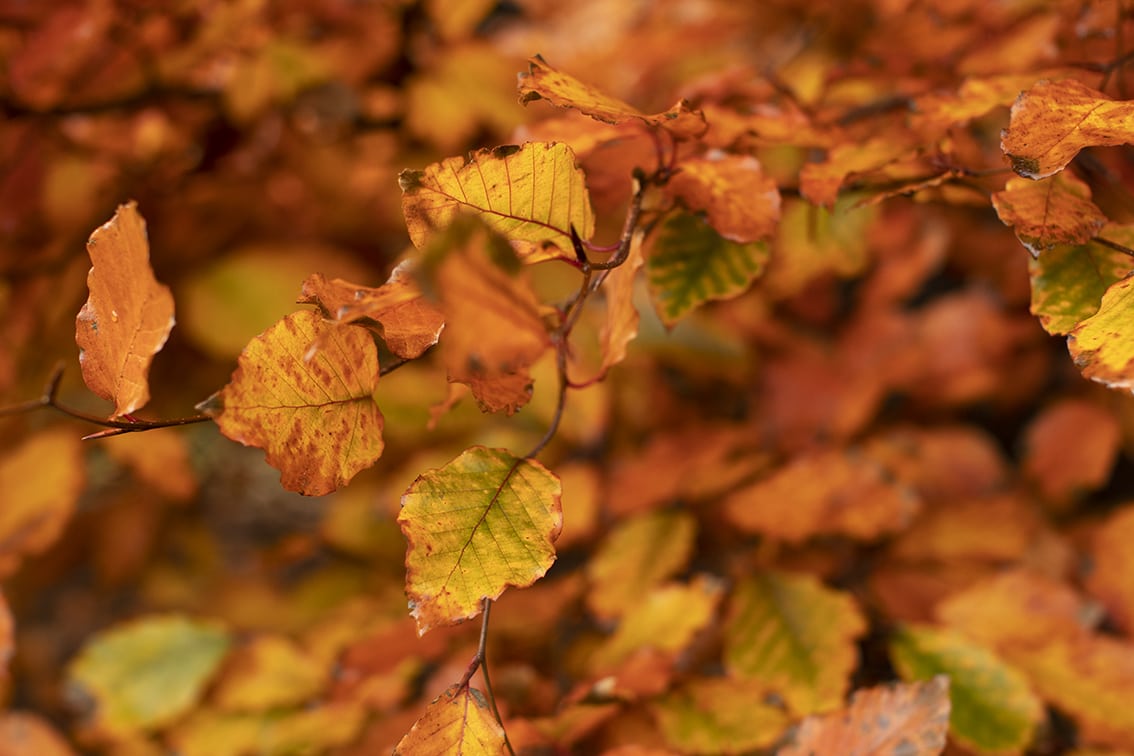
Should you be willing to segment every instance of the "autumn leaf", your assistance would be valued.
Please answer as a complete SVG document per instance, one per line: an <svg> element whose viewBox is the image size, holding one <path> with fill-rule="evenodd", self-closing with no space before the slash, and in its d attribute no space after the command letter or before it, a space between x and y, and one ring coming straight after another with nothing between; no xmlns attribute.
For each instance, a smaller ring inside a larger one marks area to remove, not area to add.
<svg viewBox="0 0 1134 756"><path fill-rule="evenodd" d="M364 707L353 701L333 701L301 709L277 709L265 712L228 712L206 707L198 709L168 730L168 740L177 753L186 756L212 756L223 753L320 753L347 746L359 737L368 713Z"/></svg>
<svg viewBox="0 0 1134 756"><path fill-rule="evenodd" d="M652 241L647 257L646 268L651 297L658 314L667 325L672 325L694 309L711 300L724 299L741 294L762 273L769 254L768 246L762 242L739 244L725 239L702 217L678 211L667 218Z"/></svg>
<svg viewBox="0 0 1134 756"><path fill-rule="evenodd" d="M1134 134L1134 104L1112 100L1104 94L1071 79L1057 81L1042 81L1020 94L1012 108L1009 126L1002 134L1001 147L1017 173L1031 179L1042 179L1061 171L1084 148L1095 146L1110 146L1130 143Z"/></svg>
<svg viewBox="0 0 1134 756"><path fill-rule="evenodd" d="M679 200L690 210L705 213L709 223L724 239L741 244L763 240L772 236L776 229L780 214L780 197L775 181L764 173L760 163L753 157L711 152L704 157L682 160L680 170L665 186L666 191Z"/></svg>
<svg viewBox="0 0 1134 756"><path fill-rule="evenodd" d="M230 641L228 632L214 623L199 621L177 615L147 617L108 630L91 639L69 666L69 679L93 704L93 725L105 736L120 736L169 724L194 707L227 652Z"/></svg>
<svg viewBox="0 0 1134 756"><path fill-rule="evenodd" d="M1109 478L1119 450L1120 432L1119 423L1110 411L1098 404L1084 400L1066 399L1048 407L1032 421L1025 430L1023 440L1025 457L1022 465L1025 476L1033 482L1042 496L1057 505L1070 501L1104 485Z"/></svg>
<svg viewBox="0 0 1134 756"><path fill-rule="evenodd" d="M33 435L14 448L6 449L0 461L0 489L4 501L0 508L0 576L6 576L15 571L24 556L40 553L49 547L59 538L72 516L85 482L84 458L79 439L72 433L60 427Z"/></svg>
<svg viewBox="0 0 1134 756"><path fill-rule="evenodd" d="M768 747L780 737L788 723L787 715L781 709L766 702L766 687L757 681L710 677L691 681L651 703L649 709L667 743L678 749L681 754L711 754L748 752Z"/></svg>
<svg viewBox="0 0 1134 756"><path fill-rule="evenodd" d="M631 106L596 89L554 68L537 54L529 60L529 72L519 74L520 102L526 104L535 100L543 99L559 107L576 109L594 119L611 124L620 124L633 119L651 127L663 128L679 136L689 137L703 133L706 127L703 115L691 109L686 101L681 101L665 112L647 116Z"/></svg>
<svg viewBox="0 0 1134 756"><path fill-rule="evenodd" d="M983 752L1021 750L1029 744L1043 715L1043 707L1022 673L1002 660L990 650L953 631L927 627L903 627L891 641L891 657L901 676L907 681L928 680L946 674L950 680L949 694L951 702L950 733L961 743Z"/></svg>
<svg viewBox="0 0 1134 756"><path fill-rule="evenodd" d="M1075 326L1068 335L1068 347L1072 357L1084 376L1115 389L1134 391L1134 339L1130 339L1130 325L1134 320L1134 278L1125 278L1109 288L1104 295L1097 313Z"/></svg>
<svg viewBox="0 0 1134 756"><path fill-rule="evenodd" d="M850 277L860 272L869 260L866 234L877 214L874 208L854 206L857 198L848 194L840 198L830 210L801 201L785 201L778 233L773 244L774 253L761 285L778 298L793 296L818 277L827 274Z"/></svg>
<svg viewBox="0 0 1134 756"><path fill-rule="evenodd" d="M993 195L992 202L1002 222L1013 228L1022 244L1036 257L1058 245L1083 244L1096 235L1106 223L1106 217L1092 201L1089 186L1072 175L1065 173L1036 181L1014 177L1009 179L1004 190Z"/></svg>
<svg viewBox="0 0 1134 756"><path fill-rule="evenodd" d="M607 275L602 289L606 298L606 316L600 334L602 361L600 369L601 376L611 367L625 359L628 345L637 336L640 318L634 299L637 274L645 263L642 251L643 235L640 231L632 237L631 244L626 260Z"/></svg>
<svg viewBox="0 0 1134 756"><path fill-rule="evenodd" d="M1100 238L1082 245L1060 246L1046 250L1041 256L1029 260L1029 273L1031 281L1031 311L1049 334L1065 335L1081 322L1098 312L1102 299L1108 288L1134 271L1134 262L1129 255L1111 247L1107 242L1127 247L1134 243L1134 226L1109 226L1102 231Z"/></svg>
<svg viewBox="0 0 1134 756"><path fill-rule="evenodd" d="M532 389L529 368L550 345L550 338L540 310L540 305L515 254L502 238L477 219L465 216L457 220L443 233L434 238L425 252L422 274L426 288L434 294L445 317L446 327L441 339L441 353L451 381L468 384L482 409L489 412L505 411L510 415L529 401Z"/></svg>
<svg viewBox="0 0 1134 756"><path fill-rule="evenodd" d="M379 374L376 348L369 334L361 328L331 324L310 310L293 313L250 342L243 352L229 384L198 408L212 416L223 434L239 443L264 449L268 463L282 472L281 483L286 489L313 496L326 494L347 483L357 472L370 466L381 455L383 419L373 397ZM311 355L311 346L318 341L321 346Z"/></svg>
<svg viewBox="0 0 1134 756"><path fill-rule="evenodd" d="M174 324L172 295L167 287L157 282L150 266L145 222L137 211L134 201L120 206L112 219L92 233L86 245L93 264L87 280L90 293L76 320L76 341L80 349L80 361L84 381L94 393L116 405L112 416L129 415L149 401L148 373L152 357L162 348Z"/></svg>
<svg viewBox="0 0 1134 756"><path fill-rule="evenodd" d="M584 241L593 235L594 218L583 174L571 149L563 143L529 143L521 146L511 145L477 151L464 158L449 158L420 170L405 170L398 176L402 192L402 207L411 240L419 249L439 230L444 229L461 213L472 214L516 245L522 256L529 261L565 256L574 259L571 235L572 227Z"/></svg>
<svg viewBox="0 0 1134 756"><path fill-rule="evenodd" d="M802 714L831 711L840 705L849 685L851 673L857 665L858 655L855 641L866 629L863 614L849 595L827 588L810 574L768 573L743 580L734 590L724 632L724 664L736 676L760 681L783 698L792 712Z"/></svg>
<svg viewBox="0 0 1134 756"><path fill-rule="evenodd" d="M504 731L496 721L483 694L475 688L453 685L432 702L410 731L398 744L394 751L395 756L444 756L455 753L476 756L506 753Z"/></svg>
<svg viewBox="0 0 1134 756"><path fill-rule="evenodd" d="M804 720L795 735L792 745L777 752L777 756L813 756L838 753L847 756L936 756L945 750L950 715L949 678L940 674L929 681L861 689L856 692L845 709L820 717L812 716Z"/></svg>
<svg viewBox="0 0 1134 756"><path fill-rule="evenodd" d="M14 642L14 629L11 611L3 592L0 592L0 681L7 681L9 676L8 663L13 652Z"/></svg>
<svg viewBox="0 0 1134 756"><path fill-rule="evenodd" d="M873 138L864 144L852 143L835 146L824 161L805 165L800 174L800 194L814 204L829 208L834 206L840 188L850 175L879 169L896 160L910 149L902 140L890 136Z"/></svg>
<svg viewBox="0 0 1134 756"><path fill-rule="evenodd" d="M298 706L316 697L328 680L328 671L321 661L304 652L288 639L274 635L262 635L254 638L245 645L234 649L221 675L212 697L218 708L228 711L259 711L289 706Z"/></svg>
<svg viewBox="0 0 1134 756"><path fill-rule="evenodd" d="M9 710L0 715L0 753L16 756L20 754L36 754L36 756L74 756L75 752L60 733L45 718L26 711Z"/></svg>
<svg viewBox="0 0 1134 756"><path fill-rule="evenodd" d="M1124 507L1110 515L1093 534L1089 551L1091 568L1087 578L1087 589L1105 608L1110 619L1129 636L1134 636L1134 555L1129 548L1130 538L1134 536L1134 508Z"/></svg>
<svg viewBox="0 0 1134 756"><path fill-rule="evenodd" d="M404 494L398 520L408 543L406 559L406 590L420 635L436 626L456 623L478 615L484 598L497 599L508 586L525 587L540 579L555 560L554 543L562 526L559 480L536 461L516 458L505 450L473 446L444 467L420 475Z"/></svg>

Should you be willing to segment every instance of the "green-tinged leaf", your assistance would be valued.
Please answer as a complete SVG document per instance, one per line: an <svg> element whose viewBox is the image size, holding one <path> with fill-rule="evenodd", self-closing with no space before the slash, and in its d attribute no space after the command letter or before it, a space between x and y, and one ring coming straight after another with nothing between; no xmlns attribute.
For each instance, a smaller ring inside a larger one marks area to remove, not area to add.
<svg viewBox="0 0 1134 756"><path fill-rule="evenodd" d="M172 722L195 706L228 650L230 640L227 631L213 623L173 615L144 618L98 634L85 646L69 668L69 682L93 704L92 723L98 732L111 737L159 727Z"/></svg>
<svg viewBox="0 0 1134 756"><path fill-rule="evenodd" d="M1134 258L1103 243L1095 241L1083 245L1059 246L1046 250L1037 258L1029 260L1029 270L1031 281L1031 310L1048 333L1059 335L1067 334L1078 324L1096 313L1107 289L1134 270ZM1105 229L1100 237L1127 247L1134 245L1134 226L1117 226Z"/></svg>
<svg viewBox="0 0 1134 756"><path fill-rule="evenodd" d="M951 733L959 742L979 752L988 753L1022 750L1029 744L1043 715L1043 706L1019 671L1005 662L990 650L953 631L930 627L905 627L895 634L891 644L891 657L902 678L908 681L931 679L938 675L946 675L950 678Z"/></svg>
<svg viewBox="0 0 1134 756"><path fill-rule="evenodd" d="M167 737L179 756L218 756L222 754L290 754L325 753L346 746L357 738L365 723L368 711L356 701L336 701L302 709L275 709L270 711L250 713L232 713L209 708L198 709L171 729Z"/></svg>
<svg viewBox="0 0 1134 756"><path fill-rule="evenodd" d="M256 711L289 706L299 706L315 698L327 682L329 671L320 661L302 650L286 637L262 634L234 651L212 698L218 708L230 711Z"/></svg>
<svg viewBox="0 0 1134 756"><path fill-rule="evenodd" d="M646 269L652 301L659 315L667 325L672 325L694 309L708 301L732 297L744 292L763 271L769 253L768 246L762 242L739 244L724 239L704 218L679 211L668 218L655 238L647 257Z"/></svg>
<svg viewBox="0 0 1134 756"><path fill-rule="evenodd" d="M198 408L213 417L224 435L243 444L265 449L267 462L281 471L281 482L285 489L308 495L325 495L346 484L355 474L373 464L383 451L383 418L373 397L379 377L377 350L369 333L361 328L326 322L315 311L294 312L251 341L240 357L229 384Z"/></svg>
<svg viewBox="0 0 1134 756"><path fill-rule="evenodd" d="M494 717L483 694L477 689L453 685L431 703L423 715L400 741L394 751L395 756L448 756L455 753L464 756L486 756L506 753L504 731Z"/></svg>
<svg viewBox="0 0 1134 756"><path fill-rule="evenodd" d="M771 261L761 286L777 298L787 298L799 292L817 277L828 274L851 278L864 269L869 259L866 233L877 216L877 207L855 207L858 197L846 194L835 203L833 209L820 208L800 200L785 200Z"/></svg>
<svg viewBox="0 0 1134 756"><path fill-rule="evenodd" d="M523 255L530 261L559 256L574 258L570 233L572 227L584 241L593 234L594 218L583 174L570 147L560 143L528 143L521 146L511 145L477 151L464 158L449 158L420 170L406 170L399 175L399 182L403 192L402 206L410 239L421 248L433 234L449 225L459 213L470 213L481 218L487 225L517 245Z"/></svg>
<svg viewBox="0 0 1134 756"><path fill-rule="evenodd" d="M1001 147L1017 173L1031 179L1045 178L1063 169L1084 147L1126 144L1134 140L1134 103L1113 101L1102 93L1071 79L1057 81L1042 81L1020 95L1012 107L1009 126L1002 134Z"/></svg>
<svg viewBox="0 0 1134 756"><path fill-rule="evenodd" d="M587 565L587 576L591 585L587 600L591 611L602 617L619 617L646 595L653 586L674 575L686 566L692 552L696 530L696 520L690 513L665 511L650 513L622 521L607 537Z"/></svg>
<svg viewBox="0 0 1134 756"><path fill-rule="evenodd" d="M1004 190L993 194L992 202L1002 222L1012 227L1022 244L1036 257L1058 245L1073 245L1086 243L1100 231L1106 222L1106 217L1092 201L1090 186L1068 173L1061 174L1037 181L1015 177L1009 179Z"/></svg>
<svg viewBox="0 0 1134 756"><path fill-rule="evenodd" d="M406 559L406 590L420 635L436 626L456 623L478 615L484 598L497 599L508 586L524 587L540 579L555 560L554 542L562 526L559 479L536 461L513 457L508 451L477 446L470 448L444 467L422 474L404 494L398 521L409 544Z"/></svg>
<svg viewBox="0 0 1134 756"><path fill-rule="evenodd" d="M592 118L610 124L617 124L635 120L652 127L663 128L679 136L692 136L704 132L706 125L703 115L698 111L693 111L685 101L680 101L667 111L653 115L645 115L635 108L592 87L552 67L541 56L537 55L529 59L529 71L519 75L520 101L525 104L535 100L544 99L556 106L575 109Z"/></svg>
<svg viewBox="0 0 1134 756"><path fill-rule="evenodd" d="M926 682L861 689L855 693L848 708L819 717L807 717L796 732L793 745L779 751L776 756L819 756L823 754L839 754L843 756L936 756L945 749L950 716L949 681L945 675L939 675Z"/></svg>
<svg viewBox="0 0 1134 756"><path fill-rule="evenodd" d="M866 629L866 623L853 598L847 594L827 588L809 574L769 573L749 578L738 584L733 593L724 634L724 663L731 673L744 678L759 680L783 697L791 711L797 714L824 712L840 707L848 688L850 675L858 663L856 640Z"/></svg>
<svg viewBox="0 0 1134 756"><path fill-rule="evenodd" d="M1105 293L1097 313L1076 326L1068 335L1068 347L1072 357L1084 376L1112 388L1134 391L1134 277L1126 278L1111 286Z"/></svg>
<svg viewBox="0 0 1134 756"><path fill-rule="evenodd" d="M789 722L786 712L766 703L767 688L761 682L726 678L708 678L693 681L651 703L648 708L656 721L666 742L684 754L712 754L745 752L767 747L780 738Z"/></svg>

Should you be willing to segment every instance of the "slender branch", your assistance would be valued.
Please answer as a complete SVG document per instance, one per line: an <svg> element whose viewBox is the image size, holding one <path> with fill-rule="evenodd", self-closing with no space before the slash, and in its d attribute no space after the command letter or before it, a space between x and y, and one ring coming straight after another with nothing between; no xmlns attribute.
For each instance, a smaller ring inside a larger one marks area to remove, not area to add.
<svg viewBox="0 0 1134 756"><path fill-rule="evenodd" d="M1110 240L1100 236L1096 236L1091 240L1094 242L1111 249L1131 257L1134 257L1134 249Z"/></svg>
<svg viewBox="0 0 1134 756"><path fill-rule="evenodd" d="M492 714L501 727L504 737L505 746L510 756L515 756L515 752L508 738L492 687L487 665L487 645L490 611L493 601L485 597L482 602L482 621L477 650L458 684L459 688L463 689L467 688L473 676L480 670L484 684L485 692Z"/></svg>
<svg viewBox="0 0 1134 756"><path fill-rule="evenodd" d="M589 263L592 270L608 270L620 266L628 256L630 249L634 231L637 227L642 209L646 180L640 170L635 170L632 198L620 239L618 249L610 259L601 263Z"/></svg>
<svg viewBox="0 0 1134 756"><path fill-rule="evenodd" d="M558 393L554 415L545 433L532 449L525 455L525 459L530 459L536 457L552 439L557 431L564 413L567 392L569 385L566 373L567 351L567 332L561 327L558 339L556 356L557 360L557 371L559 382Z"/></svg>

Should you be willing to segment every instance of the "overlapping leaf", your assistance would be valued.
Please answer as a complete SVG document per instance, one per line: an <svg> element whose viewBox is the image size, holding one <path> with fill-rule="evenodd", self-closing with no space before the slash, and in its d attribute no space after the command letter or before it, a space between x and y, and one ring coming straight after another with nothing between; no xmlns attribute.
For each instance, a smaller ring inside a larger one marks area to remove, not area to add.
<svg viewBox="0 0 1134 756"><path fill-rule="evenodd" d="M1125 278L1109 288L1104 295L1097 313L1073 328L1068 337L1068 347L1072 357L1084 376L1113 388L1134 391L1134 338L1131 338L1134 321L1134 278Z"/></svg>
<svg viewBox="0 0 1134 756"><path fill-rule="evenodd" d="M908 681L932 679L939 675L947 675L950 680L949 692L951 703L950 726L952 735L960 742L983 752L1021 750L1029 744L1043 715L1043 706L1022 674L989 650L952 631L929 627L906 627L896 634L891 643L891 657L901 676Z"/></svg>
<svg viewBox="0 0 1134 756"><path fill-rule="evenodd" d="M729 671L740 677L760 680L784 699L793 713L804 714L829 711L840 706L848 688L850 675L858 663L856 639L867 629L863 615L850 596L825 587L813 576L803 574L769 573L744 580L734 588L724 636L724 662Z"/></svg>
<svg viewBox="0 0 1134 756"><path fill-rule="evenodd" d="M504 731L496 721L483 694L478 690L467 686L461 687L454 685L431 703L424 714L394 749L395 756L446 756L450 754L466 754L470 756L486 756L506 753Z"/></svg>
<svg viewBox="0 0 1134 756"><path fill-rule="evenodd" d="M473 214L517 246L523 256L530 261L559 256L573 258L571 228L585 241L593 234L594 218L583 174L570 147L564 144L535 142L519 146L511 145L477 151L464 158L449 158L420 170L406 170L399 175L399 182L403 193L402 206L410 239L420 248L439 230L445 228L461 213Z"/></svg>
<svg viewBox="0 0 1134 756"><path fill-rule="evenodd" d="M819 717L809 717L800 725L792 745L778 752L778 756L814 756L837 753L846 756L938 756L945 748L950 716L949 679L941 674L925 682L861 689L855 693L846 709Z"/></svg>
<svg viewBox="0 0 1134 756"><path fill-rule="evenodd" d="M864 144L854 143L839 145L831 150L825 161L817 163L808 163L800 173L800 194L811 202L829 208L833 206L837 198L839 189L850 175L879 169L896 160L910 149L908 145L890 135L873 139Z"/></svg>
<svg viewBox="0 0 1134 756"><path fill-rule="evenodd" d="M658 231L647 257L646 270L652 299L658 314L666 324L672 325L693 310L711 300L723 299L742 294L763 271L770 250L763 241L740 244L724 239L704 218L684 212L677 212L670 216Z"/></svg>
<svg viewBox="0 0 1134 756"><path fill-rule="evenodd" d="M1017 236L1034 257L1058 245L1084 244L1097 234L1106 223L1106 217L1091 200L1090 187L1072 175L1064 172L1038 181L1014 177L1008 181L1004 190L993 195L992 202L1002 222L1014 228Z"/></svg>
<svg viewBox="0 0 1134 756"><path fill-rule="evenodd" d="M1019 175L1032 179L1042 179L1062 170L1083 148L1124 144L1134 141L1134 103L1112 100L1104 94L1072 79L1056 81L1042 81L1021 94L1012 107L1009 126L1002 134L1001 146Z"/></svg>
<svg viewBox="0 0 1134 756"><path fill-rule="evenodd" d="M86 645L69 667L69 680L94 702L94 727L104 735L119 736L168 724L187 712L197 703L227 652L230 641L228 632L215 624L175 615L144 618L102 633Z"/></svg>
<svg viewBox="0 0 1134 756"><path fill-rule="evenodd" d="M290 315L247 344L229 384L199 407L213 417L224 435L245 445L265 449L267 462L281 471L281 484L287 489L309 495L324 495L347 483L355 474L373 464L383 451L383 418L373 397L379 378L377 350L369 333L363 329L326 322L316 311L301 311Z"/></svg>
<svg viewBox="0 0 1134 756"><path fill-rule="evenodd" d="M1134 259L1129 255L1106 244L1110 242L1129 248L1134 242L1134 226L1111 226L1103 230L1099 239L1082 245L1060 246L1046 250L1040 257L1029 260L1029 270L1031 281L1031 311L1049 334L1062 335L1069 333L1075 326L1098 312L1100 304L1107 289L1134 270Z"/></svg>
<svg viewBox="0 0 1134 756"><path fill-rule="evenodd" d="M754 157L716 153L711 153L705 157L687 159L681 162L680 170L666 185L666 191L678 198L691 210L705 213L710 225L725 239L741 244L767 239L774 234L780 217L780 196L775 181L764 173L760 164Z"/></svg>
<svg viewBox="0 0 1134 756"><path fill-rule="evenodd" d="M150 265L145 222L137 211L135 202L120 206L112 219L91 234L87 247L93 264L87 280L90 293L76 320L76 341L81 351L80 360L84 381L93 392L113 403L115 416L133 413L149 401L148 372L152 358L163 346L174 323L172 295L167 287L157 282Z"/></svg>
<svg viewBox="0 0 1134 756"><path fill-rule="evenodd" d="M504 450L473 446L444 467L422 474L404 494L398 521L409 544L406 559L406 591L421 634L438 625L452 624L476 616L484 598L497 599L507 586L524 587L540 579L555 560L554 542L562 526L559 480L538 462L517 458Z"/></svg>
<svg viewBox="0 0 1134 756"><path fill-rule="evenodd" d="M525 104L542 98L559 107L573 108L597 120L616 125L634 119L648 126L665 129L679 136L694 136L703 133L706 127L703 115L691 109L686 101L681 101L665 112L653 115L645 115L633 107L594 88L552 67L538 54L529 60L529 72L520 74L519 82L520 101Z"/></svg>

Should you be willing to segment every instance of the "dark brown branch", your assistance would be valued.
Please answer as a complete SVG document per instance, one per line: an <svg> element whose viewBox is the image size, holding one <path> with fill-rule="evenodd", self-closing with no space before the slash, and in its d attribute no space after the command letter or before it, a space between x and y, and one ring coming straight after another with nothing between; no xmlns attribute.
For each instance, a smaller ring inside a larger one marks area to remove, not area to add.
<svg viewBox="0 0 1134 756"><path fill-rule="evenodd" d="M458 684L459 689L467 689L471 679L479 668L484 682L485 692L492 714L502 729L506 749L511 756L515 756L515 752L508 738L496 701L489 676L487 665L487 643L490 614L492 599L485 598L482 602L482 621L477 650L474 656Z"/></svg>
<svg viewBox="0 0 1134 756"><path fill-rule="evenodd" d="M1134 258L1134 249L1110 240L1100 236L1095 236L1092 241L1113 250Z"/></svg>

